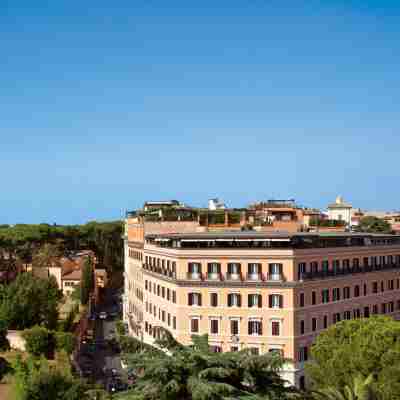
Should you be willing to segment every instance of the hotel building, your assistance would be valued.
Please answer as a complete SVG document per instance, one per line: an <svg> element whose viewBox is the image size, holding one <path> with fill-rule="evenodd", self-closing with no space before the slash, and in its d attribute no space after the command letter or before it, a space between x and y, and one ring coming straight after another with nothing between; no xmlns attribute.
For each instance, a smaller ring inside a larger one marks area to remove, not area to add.
<svg viewBox="0 0 400 400"><path fill-rule="evenodd" d="M196 227L187 222L163 222L149 234L141 218L129 218L126 223L124 320L128 323L130 334L147 343L153 343L159 326L168 329L180 343L190 344L192 334L208 334L211 348L215 351L236 351L247 347L260 354L275 350L291 361L286 364L282 373L285 379L298 386L304 386L304 362L308 360L310 347L318 333L340 320L368 317L374 314L386 314L398 319L400 315L400 236L347 233L265 232L230 230L196 232Z"/></svg>

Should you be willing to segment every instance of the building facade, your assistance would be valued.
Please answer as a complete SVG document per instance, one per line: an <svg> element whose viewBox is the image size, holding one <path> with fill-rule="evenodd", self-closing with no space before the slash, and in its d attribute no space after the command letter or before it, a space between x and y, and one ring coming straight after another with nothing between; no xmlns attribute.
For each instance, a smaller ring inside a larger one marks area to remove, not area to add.
<svg viewBox="0 0 400 400"><path fill-rule="evenodd" d="M311 345L318 334L332 324L345 319L368 317L373 314L385 314L400 318L400 236L345 233L325 234L240 231L147 234L133 224L125 240L125 281L124 318L131 334L148 343L153 343L159 327L167 328L180 343L190 344L192 334L208 334L213 351L236 351L247 347L256 353L276 351L292 361L286 364L282 373L287 380L298 386L304 386L304 363L308 358Z"/></svg>

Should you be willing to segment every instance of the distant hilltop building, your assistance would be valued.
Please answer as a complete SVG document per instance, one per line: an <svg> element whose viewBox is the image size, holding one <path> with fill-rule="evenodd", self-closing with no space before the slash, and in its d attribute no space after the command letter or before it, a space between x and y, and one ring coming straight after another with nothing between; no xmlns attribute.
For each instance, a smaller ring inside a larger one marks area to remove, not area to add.
<svg viewBox="0 0 400 400"><path fill-rule="evenodd" d="M213 198L208 201L208 209L213 211L216 210L224 210L226 207L225 203L221 201L217 198Z"/></svg>

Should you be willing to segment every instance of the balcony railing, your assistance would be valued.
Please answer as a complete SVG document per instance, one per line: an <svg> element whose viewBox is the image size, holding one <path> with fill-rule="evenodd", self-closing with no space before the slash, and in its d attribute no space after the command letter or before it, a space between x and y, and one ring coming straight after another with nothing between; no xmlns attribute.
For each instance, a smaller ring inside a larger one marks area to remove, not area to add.
<svg viewBox="0 0 400 400"><path fill-rule="evenodd" d="M199 272L188 272L187 277L187 279L192 280L201 280L202 278L202 274Z"/></svg>
<svg viewBox="0 0 400 400"><path fill-rule="evenodd" d="M391 264L379 265L371 266L373 265L354 266L349 268L343 269L323 271L319 271L302 273L299 275L300 280L306 280L323 279L336 276L353 274L373 272L373 271L388 270L393 269L400 268L400 264L396 264Z"/></svg>
<svg viewBox="0 0 400 400"><path fill-rule="evenodd" d="M211 272L207 273L207 280L211 280L216 281L221 280L221 273L217 272Z"/></svg>
<svg viewBox="0 0 400 400"><path fill-rule="evenodd" d="M267 280L272 281L282 281L283 279L283 278L282 274L277 273L275 274L268 274L267 276Z"/></svg>
<svg viewBox="0 0 400 400"><path fill-rule="evenodd" d="M254 281L260 281L261 279L261 273L248 273L247 276L247 280Z"/></svg>
<svg viewBox="0 0 400 400"><path fill-rule="evenodd" d="M227 273L226 278L227 280L232 281L240 281L242 280L242 276L241 273Z"/></svg>

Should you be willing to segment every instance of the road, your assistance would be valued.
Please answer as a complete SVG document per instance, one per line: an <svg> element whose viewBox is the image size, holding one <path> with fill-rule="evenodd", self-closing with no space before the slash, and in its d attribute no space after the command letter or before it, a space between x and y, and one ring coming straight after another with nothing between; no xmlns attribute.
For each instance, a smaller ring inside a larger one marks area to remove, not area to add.
<svg viewBox="0 0 400 400"><path fill-rule="evenodd" d="M123 372L120 355L108 345L107 340L116 336L116 322L118 318L111 319L109 318L106 320L96 319L94 333L95 347L90 360L86 360L86 364L91 371L92 369L92 377L95 382L106 386L108 378L112 369L117 370L117 373L120 377ZM96 311L96 315L98 316L100 312L106 312L108 317L111 312L116 310L118 304L115 297L115 290L107 289L105 294L103 303L97 306ZM86 356L82 356L81 360ZM86 349L83 346L83 351Z"/></svg>

